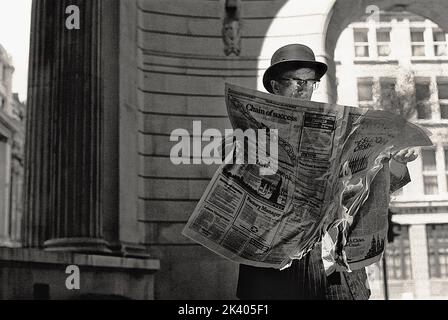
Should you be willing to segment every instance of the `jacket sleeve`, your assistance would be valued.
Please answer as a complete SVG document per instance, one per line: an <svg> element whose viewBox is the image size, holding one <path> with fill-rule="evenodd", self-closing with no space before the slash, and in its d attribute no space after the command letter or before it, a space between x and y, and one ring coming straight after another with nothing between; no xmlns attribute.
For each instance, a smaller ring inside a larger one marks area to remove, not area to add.
<svg viewBox="0 0 448 320"><path fill-rule="evenodd" d="M409 171L406 165L406 164L401 163L396 161L392 158L390 161L390 193L393 193L407 184L411 181Z"/></svg>

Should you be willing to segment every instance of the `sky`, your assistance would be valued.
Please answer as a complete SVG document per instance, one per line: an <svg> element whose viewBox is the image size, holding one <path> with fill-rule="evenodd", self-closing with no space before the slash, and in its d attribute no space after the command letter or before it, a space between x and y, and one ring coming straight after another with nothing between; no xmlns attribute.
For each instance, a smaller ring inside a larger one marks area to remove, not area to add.
<svg viewBox="0 0 448 320"><path fill-rule="evenodd" d="M20 100L26 100L27 92L28 59L29 53L30 28L31 12L31 8L32 0L0 0L0 43L13 59L13 63L15 68L12 87L13 91L19 93Z"/></svg>

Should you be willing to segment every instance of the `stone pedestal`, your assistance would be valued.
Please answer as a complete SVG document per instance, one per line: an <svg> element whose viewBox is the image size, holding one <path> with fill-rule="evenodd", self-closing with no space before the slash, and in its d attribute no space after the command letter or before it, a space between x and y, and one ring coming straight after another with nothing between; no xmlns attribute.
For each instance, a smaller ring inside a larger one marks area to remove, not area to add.
<svg viewBox="0 0 448 320"><path fill-rule="evenodd" d="M18 299L22 300L41 299L59 300L64 299L127 299L150 300L154 299L154 274L161 267L158 259L140 259L98 255L90 255L75 253L50 252L29 248L0 248L0 300ZM79 289L69 290L66 285L66 280L72 274L66 272L68 266L76 266L79 271Z"/></svg>

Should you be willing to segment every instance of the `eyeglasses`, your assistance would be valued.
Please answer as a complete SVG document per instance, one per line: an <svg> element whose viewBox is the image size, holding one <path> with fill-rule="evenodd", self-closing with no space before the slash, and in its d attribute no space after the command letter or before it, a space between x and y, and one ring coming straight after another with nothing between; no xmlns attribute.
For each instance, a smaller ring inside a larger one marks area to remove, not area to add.
<svg viewBox="0 0 448 320"><path fill-rule="evenodd" d="M294 83L299 87L302 89L309 86L313 86L313 89L316 91L319 85L319 80L318 80L313 79L305 80L298 78L290 78L282 77L281 80L289 81Z"/></svg>

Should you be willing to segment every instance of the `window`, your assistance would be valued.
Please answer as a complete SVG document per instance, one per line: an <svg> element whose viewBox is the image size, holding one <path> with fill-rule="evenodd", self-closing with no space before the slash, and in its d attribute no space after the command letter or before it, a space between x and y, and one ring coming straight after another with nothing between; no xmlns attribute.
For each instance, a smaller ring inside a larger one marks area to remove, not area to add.
<svg viewBox="0 0 448 320"><path fill-rule="evenodd" d="M381 95L382 97L386 97L394 94L395 92L395 79L393 78L380 78L380 85Z"/></svg>
<svg viewBox="0 0 448 320"><path fill-rule="evenodd" d="M409 229L409 225L395 225L393 228L394 232L398 233L400 236L395 237L393 242L386 245L385 252L386 261L387 269L387 274L389 279L398 280L407 280L412 279L412 268L410 252ZM383 279L383 275L384 274L380 273L380 279Z"/></svg>
<svg viewBox="0 0 448 320"><path fill-rule="evenodd" d="M429 270L429 274L430 278L442 278L446 279L448 276L448 236L447 238L448 230L448 224L430 224L426 226L427 232L428 258Z"/></svg>
<svg viewBox="0 0 448 320"><path fill-rule="evenodd" d="M425 82L421 81L423 82L417 82L416 85L416 100L419 101L425 101L429 99L430 95L429 82Z"/></svg>
<svg viewBox="0 0 448 320"><path fill-rule="evenodd" d="M390 31L388 30L377 30L376 34L377 36L377 46L378 56L389 56L391 52L390 39Z"/></svg>
<svg viewBox="0 0 448 320"><path fill-rule="evenodd" d="M424 79L422 80L416 80L415 89L416 104L417 110L417 115L418 119L431 119L431 106L429 101L430 95L430 85L429 80Z"/></svg>
<svg viewBox="0 0 448 320"><path fill-rule="evenodd" d="M0 110L4 108L4 105L5 101L3 97L1 95L0 98Z"/></svg>
<svg viewBox="0 0 448 320"><path fill-rule="evenodd" d="M441 119L448 119L448 78L437 78L437 84L438 98L440 110L440 113Z"/></svg>
<svg viewBox="0 0 448 320"><path fill-rule="evenodd" d="M425 176L423 177L424 185L424 194L427 195L431 195L438 194L438 187L437 176Z"/></svg>
<svg viewBox="0 0 448 320"><path fill-rule="evenodd" d="M433 148L424 148L426 149L422 149L422 158L423 170L424 172L431 171L436 171L436 164L435 149Z"/></svg>
<svg viewBox="0 0 448 320"><path fill-rule="evenodd" d="M439 100L448 100L448 78L437 78L437 80L438 96Z"/></svg>
<svg viewBox="0 0 448 320"><path fill-rule="evenodd" d="M442 119L448 119L448 104L444 103L440 103L439 101L440 111L441 120Z"/></svg>
<svg viewBox="0 0 448 320"><path fill-rule="evenodd" d="M383 110L386 110L394 112L396 111L394 107L398 106L397 105L396 101L397 97L395 89L396 84L394 78L385 78L381 77L379 81L380 85L381 99L381 105Z"/></svg>
<svg viewBox="0 0 448 320"><path fill-rule="evenodd" d="M373 101L373 93L372 89L373 83L373 79L371 78L360 78L359 77L357 87L358 85L358 100L359 102L364 101Z"/></svg>
<svg viewBox="0 0 448 320"><path fill-rule="evenodd" d="M433 30L434 51L434 52L436 56L443 56L447 55L447 50L446 37L445 33L441 30Z"/></svg>
<svg viewBox="0 0 448 320"><path fill-rule="evenodd" d="M354 34L355 52L355 56L358 57L369 57L368 33L368 29L354 29Z"/></svg>
<svg viewBox="0 0 448 320"><path fill-rule="evenodd" d="M1 69L2 69L1 74L2 72L2 76L1 81L3 82L7 81L7 68L4 64Z"/></svg>
<svg viewBox="0 0 448 320"><path fill-rule="evenodd" d="M411 30L411 45L412 55L415 56L425 56L424 35L424 34L423 30L417 30L413 29L415 30Z"/></svg>
<svg viewBox="0 0 448 320"><path fill-rule="evenodd" d="M422 168L424 188L424 195L431 195L438 194L438 182L437 178L436 157L436 150L433 148L422 148L421 152L422 158Z"/></svg>
<svg viewBox="0 0 448 320"><path fill-rule="evenodd" d="M444 153L445 169L445 178L447 182L447 187L448 185L448 146L445 146L444 149Z"/></svg>

